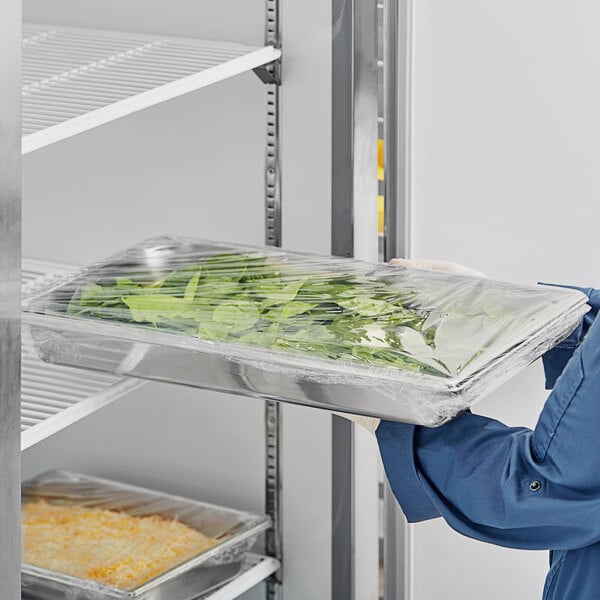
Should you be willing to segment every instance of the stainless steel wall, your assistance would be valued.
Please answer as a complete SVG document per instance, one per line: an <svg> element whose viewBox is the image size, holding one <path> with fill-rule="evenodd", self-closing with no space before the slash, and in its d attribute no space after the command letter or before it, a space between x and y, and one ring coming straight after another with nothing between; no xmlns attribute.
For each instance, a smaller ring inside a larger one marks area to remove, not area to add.
<svg viewBox="0 0 600 600"><path fill-rule="evenodd" d="M20 229L21 223L20 110L20 4L17 0L9 0L0 6L0 264L0 499L0 597L9 600L20 598L20 501L19 478L20 366Z"/></svg>

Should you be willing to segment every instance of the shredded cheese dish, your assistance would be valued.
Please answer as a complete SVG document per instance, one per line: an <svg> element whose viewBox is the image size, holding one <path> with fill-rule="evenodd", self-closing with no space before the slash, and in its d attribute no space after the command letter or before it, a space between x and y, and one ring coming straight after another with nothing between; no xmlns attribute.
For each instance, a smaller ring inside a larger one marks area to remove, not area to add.
<svg viewBox="0 0 600 600"><path fill-rule="evenodd" d="M197 530L175 520L171 520L158 516L135 517L122 512L72 505L51 504L43 500L25 503L22 510L23 538L23 562L38 567L128 590L134 589L154 577L206 550L217 543Z"/></svg>

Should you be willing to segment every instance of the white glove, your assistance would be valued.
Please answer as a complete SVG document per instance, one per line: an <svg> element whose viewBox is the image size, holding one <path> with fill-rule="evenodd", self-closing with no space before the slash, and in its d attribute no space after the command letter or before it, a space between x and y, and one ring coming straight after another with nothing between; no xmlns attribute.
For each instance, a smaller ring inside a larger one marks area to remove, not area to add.
<svg viewBox="0 0 600 600"><path fill-rule="evenodd" d="M477 277L486 277L484 274L476 270L455 262L447 261L424 259L415 259L395 258L390 261L390 265L401 266L409 268L443 271L464 275L467 275Z"/></svg>
<svg viewBox="0 0 600 600"><path fill-rule="evenodd" d="M486 277L483 273L455 262L449 261L422 259L413 259L395 258L390 261L390 265L403 266L409 268L444 271L477 277ZM334 414L352 421L361 426L374 435L380 423L380 419L376 418L343 413L334 412Z"/></svg>
<svg viewBox="0 0 600 600"><path fill-rule="evenodd" d="M361 426L374 435L379 425L381 420L379 418L369 417L345 413L341 413L333 411L333 414L347 419L352 421L356 424Z"/></svg>

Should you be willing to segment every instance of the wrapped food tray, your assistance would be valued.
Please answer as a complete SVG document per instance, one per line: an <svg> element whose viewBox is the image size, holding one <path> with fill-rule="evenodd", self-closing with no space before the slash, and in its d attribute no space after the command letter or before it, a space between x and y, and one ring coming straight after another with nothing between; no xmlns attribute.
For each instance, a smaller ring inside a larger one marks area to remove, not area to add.
<svg viewBox="0 0 600 600"><path fill-rule="evenodd" d="M38 352L45 361L144 378L436 427L456 416L553 347L574 329L588 309L586 295L573 290L547 286L525 286L443 272L414 270L347 259L164 236L150 239L54 284L26 300L24 322L30 326Z"/></svg>
<svg viewBox="0 0 600 600"><path fill-rule="evenodd" d="M191 600L222 585L236 576L242 567L246 553L256 542L260 534L270 526L270 517L225 508L85 475L56 470L45 473L24 483L22 491L23 504L41 499L51 504L69 505L123 512L135 517L155 515L168 519L174 519L219 541L216 545L132 589L123 589L72 576L27 564L22 564L22 582L23 598L30 600L104 600L108 598L146 600Z"/></svg>

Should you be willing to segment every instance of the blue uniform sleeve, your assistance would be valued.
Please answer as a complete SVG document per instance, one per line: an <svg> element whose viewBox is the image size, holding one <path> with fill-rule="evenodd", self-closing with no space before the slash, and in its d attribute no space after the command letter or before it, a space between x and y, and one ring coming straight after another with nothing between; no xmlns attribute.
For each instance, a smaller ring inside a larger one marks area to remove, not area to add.
<svg viewBox="0 0 600 600"><path fill-rule="evenodd" d="M383 421L376 432L386 472L393 490L409 522L442 516L452 528L469 537L509 547L531 549L570 549L588 546L600 540L600 415L600 320L596 320L572 355L548 399L535 429L510 428L492 419L467 413L436 429Z"/></svg>
<svg viewBox="0 0 600 600"><path fill-rule="evenodd" d="M600 290L596 290L589 288L579 288L568 286L560 286L578 290L587 294L591 308L578 327L572 332L570 336L544 355L543 360L546 379L546 389L552 389L556 382L575 350L583 339L597 316L600 308Z"/></svg>

